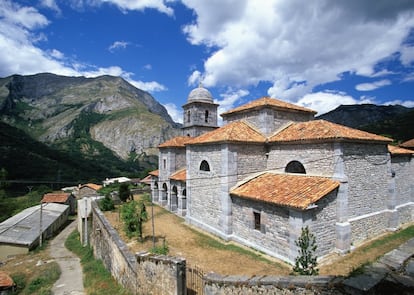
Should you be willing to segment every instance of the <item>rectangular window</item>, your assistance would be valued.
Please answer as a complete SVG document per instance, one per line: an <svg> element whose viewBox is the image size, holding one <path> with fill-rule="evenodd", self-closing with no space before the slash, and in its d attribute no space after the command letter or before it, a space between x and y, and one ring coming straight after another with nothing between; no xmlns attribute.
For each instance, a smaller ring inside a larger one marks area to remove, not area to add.
<svg viewBox="0 0 414 295"><path fill-rule="evenodd" d="M166 169L166 159L163 159L163 169Z"/></svg>
<svg viewBox="0 0 414 295"><path fill-rule="evenodd" d="M254 214L254 228L255 230L259 230L260 232L261 228L261 216L259 212L253 212Z"/></svg>

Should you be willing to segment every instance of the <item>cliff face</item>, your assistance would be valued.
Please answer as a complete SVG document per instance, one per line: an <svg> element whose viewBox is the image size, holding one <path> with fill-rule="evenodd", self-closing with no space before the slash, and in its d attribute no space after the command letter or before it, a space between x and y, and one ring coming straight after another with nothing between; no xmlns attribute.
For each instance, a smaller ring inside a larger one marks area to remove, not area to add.
<svg viewBox="0 0 414 295"><path fill-rule="evenodd" d="M157 145L173 136L177 135L179 131L179 125L174 123L164 107L160 104L148 93L136 88L119 77L103 76L95 78L75 77L66 77L46 73L28 76L15 75L0 79L0 108L1 120L9 124L24 130L39 141L57 146L63 142L76 141L80 137L85 136L101 143L125 160L131 153L153 155L157 154ZM90 153L94 151L85 147L85 152Z"/></svg>

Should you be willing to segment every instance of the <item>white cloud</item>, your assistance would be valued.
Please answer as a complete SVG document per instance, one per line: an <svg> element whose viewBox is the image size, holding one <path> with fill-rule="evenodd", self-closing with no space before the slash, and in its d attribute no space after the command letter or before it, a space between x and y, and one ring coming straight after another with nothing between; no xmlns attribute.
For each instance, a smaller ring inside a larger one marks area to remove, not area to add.
<svg viewBox="0 0 414 295"><path fill-rule="evenodd" d="M109 46L108 50L111 52L113 52L117 50L118 49L125 49L129 44L128 42L122 41L115 41L114 43Z"/></svg>
<svg viewBox="0 0 414 295"><path fill-rule="evenodd" d="M183 112L182 108L177 107L175 104L171 103L168 103L163 105L164 106L174 122L183 123Z"/></svg>
<svg viewBox="0 0 414 295"><path fill-rule="evenodd" d="M56 3L55 0L41 0L40 2L41 6L46 7L53 10L54 11L59 14L61 14L61 10L60 9Z"/></svg>
<svg viewBox="0 0 414 295"><path fill-rule="evenodd" d="M151 70L152 69L152 65L151 64L147 64L142 67L146 70Z"/></svg>
<svg viewBox="0 0 414 295"><path fill-rule="evenodd" d="M189 86L193 86L199 84L202 80L201 72L200 72L196 70L192 72L192 73L188 79L188 84Z"/></svg>
<svg viewBox="0 0 414 295"><path fill-rule="evenodd" d="M161 91L167 90L165 86L155 81L148 82L135 80L132 78L133 74L125 71L120 66L97 67L84 63L66 58L63 52L57 49L45 50L40 49L35 43L46 40L46 37L42 34L34 34L32 30L46 27L49 23L48 19L33 7L23 7L10 1L0 1L0 76L6 76L14 74L35 74L41 72L48 72L61 75L94 77L102 75L109 75L122 77L136 87L148 92ZM126 42L119 41L112 44L113 49L127 46ZM42 1L43 5L49 5L53 6L54 1Z"/></svg>
<svg viewBox="0 0 414 295"><path fill-rule="evenodd" d="M207 87L219 85L231 85L235 87L244 87L255 86L262 80L273 84L268 93L281 99L296 100L312 90L316 85L339 80L342 73L348 72L371 77L384 69L375 68L378 62L401 50L401 45L414 25L414 1L367 1L350 0L343 1L308 0L305 6L302 0L215 0L209 1L183 0L184 4L195 11L196 20L184 27L183 31L192 44L205 45L213 51L204 63L204 71L195 75L204 77L203 82Z"/></svg>
<svg viewBox="0 0 414 295"><path fill-rule="evenodd" d="M173 9L166 4L173 1L164 0L85 0L84 2L89 5L95 5L93 6L100 5L106 3L112 4L116 6L121 10L126 12L126 11L130 10L143 11L147 9L155 9L162 13L172 16L174 13ZM75 2L79 5L79 0L73 2Z"/></svg>
<svg viewBox="0 0 414 295"><path fill-rule="evenodd" d="M414 101L404 101L397 99L396 100L384 102L383 104L386 105L401 105L409 108L413 108L414 106Z"/></svg>
<svg viewBox="0 0 414 295"><path fill-rule="evenodd" d="M370 83L362 83L355 86L356 90L361 91L371 91L384 86L391 85L391 81L387 79L383 79L385 80L381 80Z"/></svg>
<svg viewBox="0 0 414 295"><path fill-rule="evenodd" d="M401 51L401 56L400 58L403 65L407 66L411 65L414 61L414 46L404 46Z"/></svg>
<svg viewBox="0 0 414 295"><path fill-rule="evenodd" d="M373 103L369 98L362 98L358 100L344 93L331 91L332 92L319 92L315 93L307 94L298 100L297 104L304 107L317 111L319 113L316 115L320 115L330 111L341 105L346 105L366 103Z"/></svg>

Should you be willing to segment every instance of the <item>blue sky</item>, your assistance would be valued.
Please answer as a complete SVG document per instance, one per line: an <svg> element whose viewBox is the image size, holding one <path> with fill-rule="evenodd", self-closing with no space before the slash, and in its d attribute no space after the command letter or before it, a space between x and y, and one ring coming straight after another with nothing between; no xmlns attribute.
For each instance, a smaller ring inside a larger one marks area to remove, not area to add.
<svg viewBox="0 0 414 295"><path fill-rule="evenodd" d="M186 101L189 92L201 82L212 93L222 112L257 98L267 95L314 109L321 114L331 110L342 104L374 103L379 104L399 104L414 108L414 0L349 0L345 1L311 0L273 0L27 0L1 0L0 5L0 76L5 77L14 74L33 74L41 72L50 72L63 75L93 77L105 74L123 77L135 86L149 92L165 107L176 122L182 121L181 107Z"/></svg>

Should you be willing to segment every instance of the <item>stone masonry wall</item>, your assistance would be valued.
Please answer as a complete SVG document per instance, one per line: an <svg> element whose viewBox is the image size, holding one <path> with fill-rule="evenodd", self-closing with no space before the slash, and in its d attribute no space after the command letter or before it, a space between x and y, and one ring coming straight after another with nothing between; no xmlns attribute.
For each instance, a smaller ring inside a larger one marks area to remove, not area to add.
<svg viewBox="0 0 414 295"><path fill-rule="evenodd" d="M319 144L282 144L271 146L270 148L268 160L267 169L276 170L283 173L288 163L295 160L300 162L305 168L306 174L331 177L333 173L334 161L334 152L332 143L323 143Z"/></svg>
<svg viewBox="0 0 414 295"><path fill-rule="evenodd" d="M395 174L394 178L395 184L396 205L400 205L405 204L410 202L414 202L414 183L413 179L411 179L414 174L414 160L409 156L392 156L391 161L391 165L392 169Z"/></svg>
<svg viewBox="0 0 414 295"><path fill-rule="evenodd" d="M128 246L123 242L114 228L109 223L102 212L98 208L96 203L92 201L92 229L90 235L91 244L93 248L95 257L102 260L105 267L119 283L133 294L161 294L182 295L186 294L185 281L185 259L162 256L154 256L146 254L139 254L135 256L128 250Z"/></svg>
<svg viewBox="0 0 414 295"><path fill-rule="evenodd" d="M236 197L232 197L233 203L233 235L235 240L248 246L253 247L268 254L284 260L289 256L289 239L290 235L289 220L289 211L288 209L261 202L256 202L249 200ZM260 213L261 222L262 226L261 230L256 230L254 223L254 212Z"/></svg>
<svg viewBox="0 0 414 295"><path fill-rule="evenodd" d="M246 178L250 174L260 172L266 170L266 153L264 145L238 145L233 147L237 153L237 181L240 181Z"/></svg>
<svg viewBox="0 0 414 295"><path fill-rule="evenodd" d="M349 218L355 218L360 216L377 212L387 209L387 201L389 197L388 192L388 183L390 176L388 172L388 159L387 146L384 144L355 144L349 143L344 145L344 155L345 173L348 178L348 203L349 205L348 210ZM369 236L377 233L368 233Z"/></svg>
<svg viewBox="0 0 414 295"><path fill-rule="evenodd" d="M187 148L187 163L193 163L187 167L187 212L186 219L190 224L194 224L209 231L215 231L218 235L221 230L219 222L222 210L220 197L221 191L221 172L222 162L221 145L214 146L191 146ZM200 164L203 160L207 161L210 167L210 171L200 171Z"/></svg>

